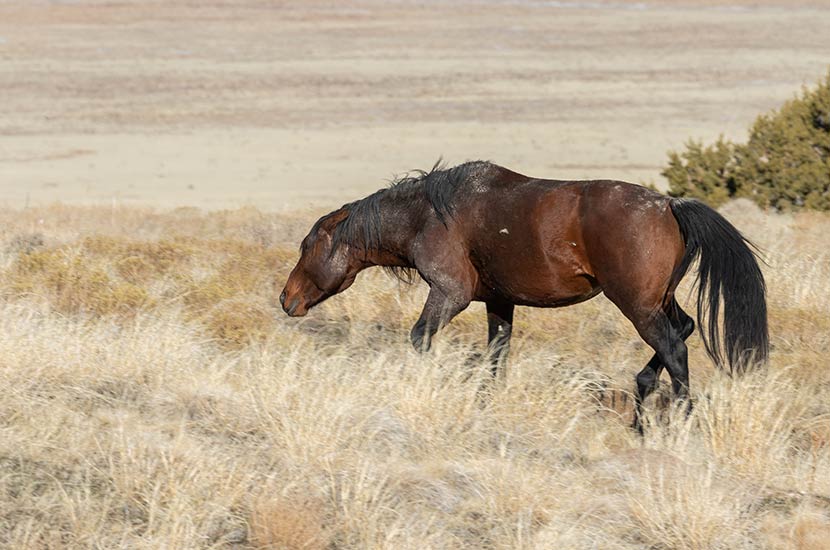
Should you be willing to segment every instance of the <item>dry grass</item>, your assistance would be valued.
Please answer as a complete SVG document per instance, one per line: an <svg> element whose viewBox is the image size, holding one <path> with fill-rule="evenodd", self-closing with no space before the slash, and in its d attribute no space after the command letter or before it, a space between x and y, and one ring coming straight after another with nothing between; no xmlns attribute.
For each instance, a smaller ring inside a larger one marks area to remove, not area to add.
<svg viewBox="0 0 830 550"><path fill-rule="evenodd" d="M480 359L485 331L483 308L475 304L440 335L433 352L419 357L406 341L425 294L423 287L403 288L378 272L363 273L354 287L300 320L284 318L273 306L275 284L283 283L313 214L267 215L251 209L205 214L189 209L166 212L61 207L1 212L3 245L0 260L0 388L0 545L12 548L225 548L325 549L344 548L602 548L606 549L827 548L830 537L830 347L830 257L825 246L830 217L807 214L796 217L770 216L739 202L723 211L766 250L773 350L770 368L735 380L713 371L695 336L690 342L695 409L688 418L659 395L650 400L649 430L642 440L628 429L633 376L651 355L621 315L603 298L558 311L519 310L512 360L504 380L481 391L488 374Z"/></svg>

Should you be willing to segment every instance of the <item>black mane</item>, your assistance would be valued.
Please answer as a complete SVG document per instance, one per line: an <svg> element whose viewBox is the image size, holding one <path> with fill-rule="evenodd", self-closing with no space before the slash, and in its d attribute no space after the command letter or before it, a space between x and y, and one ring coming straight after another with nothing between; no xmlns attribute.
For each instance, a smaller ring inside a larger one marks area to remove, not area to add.
<svg viewBox="0 0 830 550"><path fill-rule="evenodd" d="M474 176L494 165L486 161L469 161L451 168L445 168L440 158L429 172L421 170L415 170L393 181L388 189L382 190L393 195L404 194L415 188L422 191L439 220L446 225L447 217L451 217L453 209L453 201L458 190Z"/></svg>
<svg viewBox="0 0 830 550"><path fill-rule="evenodd" d="M429 171L415 170L393 180L388 188L382 189L364 198L344 205L339 209L320 218L312 228L307 239L303 241L302 248L304 249L312 245L320 226L332 217L346 210L348 216L335 226L332 238L332 252L340 245L345 244L365 250L380 250L382 246L380 201L389 199L413 205L426 202L422 207L429 206L441 223L446 224L453 213L455 199L458 193L472 177L494 166L487 161L470 161L451 168L445 168L440 159Z"/></svg>
<svg viewBox="0 0 830 550"><path fill-rule="evenodd" d="M321 226L333 217L346 211L346 217L335 226L332 236L331 254L341 245L345 244L365 251L382 249L381 220L381 200L397 202L413 208L430 209L441 223L447 224L448 219L452 217L455 205L455 200L465 184L495 166L487 161L470 161L447 169L440 159L429 171L415 170L391 181L389 187L378 191L362 199L349 203L319 219L301 244L301 250L305 250L313 245ZM413 274L409 269L391 267L385 269L403 282L412 282Z"/></svg>

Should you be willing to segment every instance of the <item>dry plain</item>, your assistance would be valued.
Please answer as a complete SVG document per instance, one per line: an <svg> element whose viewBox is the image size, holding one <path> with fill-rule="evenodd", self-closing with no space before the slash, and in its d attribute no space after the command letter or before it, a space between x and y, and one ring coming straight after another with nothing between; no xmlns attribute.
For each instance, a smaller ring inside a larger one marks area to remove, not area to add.
<svg viewBox="0 0 830 550"><path fill-rule="evenodd" d="M690 1L614 2L356 2L0 2L0 519L0 546L12 548L386 548L821 549L830 547L830 257L826 248L830 217L818 214L778 215L737 201L721 211L762 248L769 295L772 354L769 368L734 380L713 369L696 336L690 339L694 412L687 418L672 409L664 387L650 402L650 425L643 439L629 430L633 376L651 355L626 321L604 298L558 311L519 309L512 360L503 380L483 391L484 308L475 304L440 335L434 351L422 357L411 350L406 337L426 294L422 285L407 288L379 273L366 272L351 289L298 321L280 315L273 298L297 257L297 244L317 215L376 189L397 172L430 166L441 154L452 163L484 157L529 174L565 178L611 177L658 184L666 151L691 138L742 137L752 119L825 75L830 57L830 4L819 2Z"/></svg>
<svg viewBox="0 0 830 550"><path fill-rule="evenodd" d="M566 178L606 177L659 183L667 149L680 147L687 138L742 137L756 114L772 108L824 75L830 55L827 33L830 3L794 1L617 2L475 1L388 2L244 1L0 2L0 201L11 207L53 202L116 202L220 208L249 204L273 211L314 204L322 208L367 194L401 171L429 167L442 154L451 164L482 157L535 176Z"/></svg>

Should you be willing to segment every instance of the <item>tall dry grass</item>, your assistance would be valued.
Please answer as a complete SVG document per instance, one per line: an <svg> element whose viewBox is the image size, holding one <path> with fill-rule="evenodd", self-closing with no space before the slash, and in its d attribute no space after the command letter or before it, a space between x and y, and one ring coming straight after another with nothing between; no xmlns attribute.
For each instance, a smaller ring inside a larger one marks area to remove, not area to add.
<svg viewBox="0 0 830 550"><path fill-rule="evenodd" d="M509 369L499 384L487 385L487 367L480 359L486 329L482 307L474 305L438 336L435 350L421 357L409 348L407 335L426 294L422 286L406 288L376 272L363 273L353 288L298 320L285 318L274 306L274 283L281 285L297 256L296 248L314 214L267 215L252 209L211 213L61 206L0 213L0 389L0 545L12 548L266 548L293 549L388 548L818 549L830 547L830 258L826 248L830 217L806 214L792 217L765 214L744 203L732 203L723 211L765 250L773 350L770 368L734 380L712 369L696 336L690 339L694 409L690 417L673 407L664 386L649 402L648 430L642 439L629 430L633 377L651 353L615 308L601 297L583 305L554 311L519 309Z"/></svg>

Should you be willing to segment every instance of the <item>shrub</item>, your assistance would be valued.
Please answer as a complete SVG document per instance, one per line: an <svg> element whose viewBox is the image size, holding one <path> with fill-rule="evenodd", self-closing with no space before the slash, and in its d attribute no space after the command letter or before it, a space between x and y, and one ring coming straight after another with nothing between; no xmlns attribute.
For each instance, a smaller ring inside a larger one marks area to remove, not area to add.
<svg viewBox="0 0 830 550"><path fill-rule="evenodd" d="M806 208L824 211L830 210L830 73L814 90L805 89L800 96L786 103L780 109L758 117L751 128L748 143L736 145L721 138L712 146L704 147L701 142L689 141L684 152L669 152L669 166L661 174L669 180L669 195L699 198L715 206L732 197L747 196L762 206L783 210Z"/></svg>
<svg viewBox="0 0 830 550"><path fill-rule="evenodd" d="M735 178L735 146L721 137L713 146L705 147L702 143L691 140L686 144L686 151L679 153L673 151L669 153L669 165L661 174L670 181L670 195L701 199L716 206L735 196L737 189Z"/></svg>

